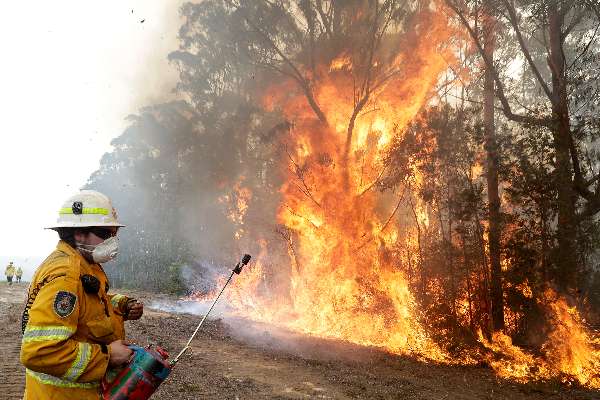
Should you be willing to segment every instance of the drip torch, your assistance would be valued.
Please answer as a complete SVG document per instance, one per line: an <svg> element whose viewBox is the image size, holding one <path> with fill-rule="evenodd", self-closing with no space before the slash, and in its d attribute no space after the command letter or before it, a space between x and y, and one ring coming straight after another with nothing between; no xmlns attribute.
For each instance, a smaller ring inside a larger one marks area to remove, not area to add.
<svg viewBox="0 0 600 400"><path fill-rule="evenodd" d="M108 374L101 383L102 400L147 400L158 388L162 382L166 379L181 357L190 347L192 341L229 283L232 279L234 274L240 274L244 266L248 264L251 258L250 254L244 254L241 259L231 272L230 276L206 313L187 342L185 346L171 362L167 361L169 355L165 350L157 346L153 348L149 346L145 348L134 345L129 346L134 353L132 359L122 370L115 374Z"/></svg>

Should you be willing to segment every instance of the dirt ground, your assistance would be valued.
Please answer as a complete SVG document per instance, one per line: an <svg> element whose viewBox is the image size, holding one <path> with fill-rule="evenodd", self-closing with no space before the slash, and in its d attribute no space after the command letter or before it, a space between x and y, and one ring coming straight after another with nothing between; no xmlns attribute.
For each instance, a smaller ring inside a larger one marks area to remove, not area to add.
<svg viewBox="0 0 600 400"><path fill-rule="evenodd" d="M499 380L486 367L453 367L431 364L337 341L317 339L273 330L243 321L210 320L199 333L193 344L193 351L184 356L152 399L366 399L452 399L461 400L482 399L531 400L552 399L600 400L600 392L563 386L553 383L520 384ZM24 371L18 360L20 341L20 317L27 284L8 286L4 281L0 286L0 399L21 399L24 382ZM199 316L164 312L147 308L142 320L127 322L128 338L141 345L153 343L164 347L173 355L180 350L199 321ZM149 305L155 297L142 293L135 293Z"/></svg>

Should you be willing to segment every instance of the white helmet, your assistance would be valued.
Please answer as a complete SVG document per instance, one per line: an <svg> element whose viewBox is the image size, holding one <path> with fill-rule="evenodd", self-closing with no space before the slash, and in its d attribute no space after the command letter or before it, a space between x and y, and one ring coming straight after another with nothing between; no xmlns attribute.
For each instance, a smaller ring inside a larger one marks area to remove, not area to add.
<svg viewBox="0 0 600 400"><path fill-rule="evenodd" d="M55 224L46 228L53 229L69 227L99 227L103 226L110 227L124 227L125 225L120 224L117 219L117 214L109 198L103 194L99 192L91 190L83 190L67 199L63 206L59 211L59 216Z"/></svg>

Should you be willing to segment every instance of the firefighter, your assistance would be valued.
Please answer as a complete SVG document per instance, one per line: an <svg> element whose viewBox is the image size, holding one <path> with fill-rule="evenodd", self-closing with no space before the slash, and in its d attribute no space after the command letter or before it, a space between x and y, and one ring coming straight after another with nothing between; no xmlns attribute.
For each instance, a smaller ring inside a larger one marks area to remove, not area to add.
<svg viewBox="0 0 600 400"><path fill-rule="evenodd" d="M16 275L15 273L17 283L20 283L21 281L22 276L23 272L22 268L19 266L16 271Z"/></svg>
<svg viewBox="0 0 600 400"><path fill-rule="evenodd" d="M5 270L5 273L7 281L10 284L8 285L12 285L13 277L15 273L15 269L12 261L11 260Z"/></svg>
<svg viewBox="0 0 600 400"><path fill-rule="evenodd" d="M130 360L132 353L125 340L124 320L139 319L143 312L143 304L125 296L108 294L109 283L101 264L114 259L118 251L117 229L124 226L119 221L109 198L99 192L86 190L69 198L60 210L57 222L49 228L57 231L60 239L56 248L35 272L30 285L27 302L22 319L23 334L20 358L26 369L25 400L50 399L60 400L73 399L83 400L100 398L99 384L109 368L122 366Z"/></svg>

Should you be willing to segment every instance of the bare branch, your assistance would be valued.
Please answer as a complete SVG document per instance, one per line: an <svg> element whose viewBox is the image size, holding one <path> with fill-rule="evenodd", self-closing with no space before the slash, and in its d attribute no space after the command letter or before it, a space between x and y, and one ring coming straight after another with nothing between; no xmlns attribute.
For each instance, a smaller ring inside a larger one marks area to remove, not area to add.
<svg viewBox="0 0 600 400"><path fill-rule="evenodd" d="M305 220L313 226L313 228L318 229L320 228L312 221L308 218L294 211L289 205L285 204L284 204L285 206L292 215L296 216Z"/></svg>
<svg viewBox="0 0 600 400"><path fill-rule="evenodd" d="M528 62L532 71L536 77L537 80L551 102L554 103L555 101L554 96L552 92L543 78L537 66L533 60L524 40L519 26L515 8L508 0L502 0L506 7L509 16L509 20L514 30L521 49L522 53Z"/></svg>
<svg viewBox="0 0 600 400"><path fill-rule="evenodd" d="M300 272L301 267L298 261L298 257L296 253L295 248L293 244L292 233L286 226L276 227L275 232L281 235L281 236L286 242L294 260L297 272Z"/></svg>
<svg viewBox="0 0 600 400"><path fill-rule="evenodd" d="M564 32L563 31L562 41L563 43L570 34L574 29L575 27L581 23L585 14L584 12L581 12L574 16L571 22Z"/></svg>
<svg viewBox="0 0 600 400"><path fill-rule="evenodd" d="M562 8L560 10L560 14L562 17L566 16L573 7L578 1L579 0L569 0L564 3Z"/></svg>
<svg viewBox="0 0 600 400"><path fill-rule="evenodd" d="M323 8L323 4L321 0L316 0L316 9L320 17L321 17L322 23L329 38L333 38L333 33L331 29L331 25L330 21Z"/></svg>
<svg viewBox="0 0 600 400"><path fill-rule="evenodd" d="M598 32L600 28L600 22L596 27L594 33L585 47L582 52L581 51L569 66L569 69L573 67L578 60L586 54L589 50L593 42L596 40Z"/></svg>
<svg viewBox="0 0 600 400"><path fill-rule="evenodd" d="M344 165L347 162L351 146L352 137L356 119L363 108L367 103L374 88L372 85L372 78L373 62L376 50L379 48L382 38L386 31L392 19L392 2L388 0L382 7L383 10L390 9L386 19L382 26L381 30L378 29L380 14L378 6L374 17L373 28L371 32L372 39L367 62L367 67L359 93L358 100L355 104L354 109L348 124L344 151L342 159ZM379 86L393 76L391 73L388 77L385 77L375 86Z"/></svg>
<svg viewBox="0 0 600 400"><path fill-rule="evenodd" d="M504 91L504 86L497 69L494 64L492 59L488 57L478 36L467 20L465 15L452 0L446 0L446 4L452 9L459 18L464 27L466 28L486 66L488 68L492 71L496 85L496 94L502 106L502 111L509 120L525 124L540 126L550 127L552 123L551 118L538 118L514 113Z"/></svg>
<svg viewBox="0 0 600 400"><path fill-rule="evenodd" d="M294 182L292 182L299 190L319 207L322 207L320 203L315 199L311 191L304 178L302 170L298 164L295 161L285 146L285 151L288 157L294 166L294 170L293 171L302 185L302 187Z"/></svg>
<svg viewBox="0 0 600 400"><path fill-rule="evenodd" d="M328 125L327 119L314 97L309 82L300 71L296 65L289 59L277 45L272 38L255 24L241 8L240 6L236 5L231 0L226 0L231 6L241 12L249 26L268 42L272 49L280 56L282 60L294 73L286 75L290 76L297 82L304 92L307 99L311 107L319 119L323 124Z"/></svg>

